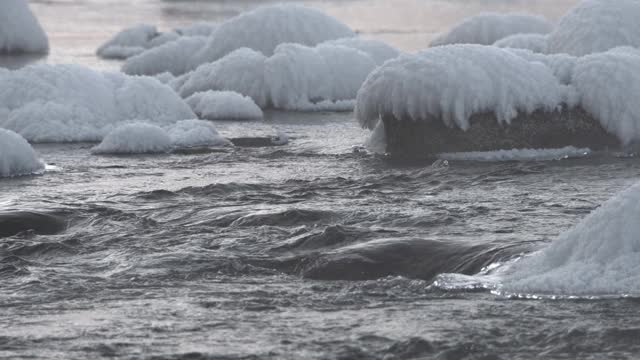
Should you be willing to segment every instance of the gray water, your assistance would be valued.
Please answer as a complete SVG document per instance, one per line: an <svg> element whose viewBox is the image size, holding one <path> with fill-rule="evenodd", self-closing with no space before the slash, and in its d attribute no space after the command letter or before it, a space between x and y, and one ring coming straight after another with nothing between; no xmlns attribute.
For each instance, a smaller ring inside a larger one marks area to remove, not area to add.
<svg viewBox="0 0 640 360"><path fill-rule="evenodd" d="M605 154L556 161L483 163L467 162L401 164L359 150L369 132L360 129L352 114L269 112L264 122L215 122L215 126L226 137L270 135L280 131L289 135L290 143L281 147L227 149L219 152L125 157L93 156L89 151L93 144L35 145L50 169L42 176L0 180L0 221L7 225L0 232L0 291L0 357L14 359L50 358L65 359L108 358L205 359L633 359L640 356L640 301L633 299L601 300L518 300L495 295L485 289L448 290L430 285L439 273L475 274L483 268L541 248L617 192L635 182L640 174L640 160ZM168 27L204 18L223 19L260 3L248 1L72 1L33 1L33 8L49 32L53 48L50 57L34 61L82 63L96 68L117 69L118 63L97 60L92 52L112 31L142 20ZM562 12L563 1L404 1L369 1L311 2L371 36L380 36L407 50L421 46L421 38L431 36L433 15L424 15L420 28L404 32L420 14L466 12L491 9L530 10L552 17ZM21 222L38 225L36 231L19 231ZM127 10L116 16L114 8L126 5ZM27 61L12 59L20 67ZM12 228L18 233L1 235Z"/></svg>

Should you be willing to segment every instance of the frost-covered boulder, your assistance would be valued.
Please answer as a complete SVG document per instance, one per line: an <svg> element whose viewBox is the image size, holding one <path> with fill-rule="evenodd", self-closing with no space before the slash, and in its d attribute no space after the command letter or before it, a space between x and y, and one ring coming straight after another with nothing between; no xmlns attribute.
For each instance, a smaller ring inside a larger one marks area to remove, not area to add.
<svg viewBox="0 0 640 360"><path fill-rule="evenodd" d="M490 45L501 39L514 34L548 34L554 27L543 17L525 14L483 13L467 18L455 25L449 31L438 36L432 41L431 46L438 46L450 44L475 44Z"/></svg>
<svg viewBox="0 0 640 360"><path fill-rule="evenodd" d="M165 130L158 126L146 123L136 122L135 123L125 124L118 127L105 136L102 142L91 150L93 154L134 154L157 153L168 153L173 147L171 138Z"/></svg>
<svg viewBox="0 0 640 360"><path fill-rule="evenodd" d="M504 38L495 42L493 45L498 47L505 48L524 49L529 50L535 53L547 53L547 35L539 34L516 34Z"/></svg>
<svg viewBox="0 0 640 360"><path fill-rule="evenodd" d="M173 41L147 50L135 56L129 57L122 67L122 71L128 74L140 74L155 75L165 73L169 73L173 75L178 75L183 74L191 70L191 66L188 60L190 54L194 54L201 50L207 43L207 38L203 36L186 37L186 36Z"/></svg>
<svg viewBox="0 0 640 360"><path fill-rule="evenodd" d="M183 120L170 127L168 133L171 139L173 146L178 149L184 148L201 147L215 147L232 146L232 143L227 139L221 136L210 122L199 120Z"/></svg>
<svg viewBox="0 0 640 360"><path fill-rule="evenodd" d="M211 23L203 22L199 22L192 24L176 28L173 31L181 36L191 37L196 36L202 36L207 37L211 35L215 30L219 26Z"/></svg>
<svg viewBox="0 0 640 360"><path fill-rule="evenodd" d="M26 0L2 0L0 3L0 53L46 53L49 48L48 39L40 24L29 8Z"/></svg>
<svg viewBox="0 0 640 360"><path fill-rule="evenodd" d="M195 48L191 47L178 50L176 46L152 53L147 52L138 57L134 57L123 66L123 71L130 74L151 75L168 71L176 75L192 70L203 64L215 61L240 48L249 48L262 53L266 56L271 56L278 45L285 43L295 43L310 46L329 40L355 36L354 32L345 25L333 18L317 10L304 6L288 4L279 4L264 7L242 14L219 25L209 37L206 44L199 51L189 52Z"/></svg>
<svg viewBox="0 0 640 360"><path fill-rule="evenodd" d="M45 164L39 158L29 143L24 138L12 131L0 128L0 177L7 177L27 175L42 173L45 168Z"/></svg>
<svg viewBox="0 0 640 360"><path fill-rule="evenodd" d="M640 215L640 185L636 184L613 198L594 211L576 226L558 237L547 247L540 252L524 258L511 267L503 280L502 292L524 295L579 296L621 296L625 295L640 296L640 249L639 224L637 220Z"/></svg>
<svg viewBox="0 0 640 360"><path fill-rule="evenodd" d="M231 91L209 91L196 93L186 99L187 103L198 116L199 118L211 120L236 120L259 119L263 118L263 112L250 97Z"/></svg>
<svg viewBox="0 0 640 360"><path fill-rule="evenodd" d="M535 53L529 50L508 48L507 50L512 53L519 56L528 61L533 62L539 62L545 65L549 68L562 84L567 85L571 83L574 69L579 59L576 57L565 54L549 54Z"/></svg>
<svg viewBox="0 0 640 360"><path fill-rule="evenodd" d="M571 10L562 18L553 32L549 35L548 44L548 52L553 53L566 53L571 55L578 56L599 52L603 52L616 47L625 46L640 47L640 23L638 19L640 15L640 2L636 0L584 0Z"/></svg>
<svg viewBox="0 0 640 360"><path fill-rule="evenodd" d="M143 52L147 49L159 46L163 44L177 40L181 36L174 32L159 33L155 26L144 24L139 24L123 30L115 35L98 48L97 55L104 58L125 59Z"/></svg>
<svg viewBox="0 0 640 360"><path fill-rule="evenodd" d="M152 78L144 77L130 77L120 73L108 73L98 72L79 65L36 65L13 71L0 72L0 118L0 127L13 130L32 142L60 142L101 141L104 136L118 125L135 120L144 120L161 125L172 124L179 120L196 118L194 114L186 103L169 87Z"/></svg>
<svg viewBox="0 0 640 360"><path fill-rule="evenodd" d="M400 55L400 51L386 43L380 40L374 39L367 39L359 37L349 37L340 39L327 41L322 44L327 45L343 46L359 50L371 56L375 62L379 65L390 59L394 58Z"/></svg>

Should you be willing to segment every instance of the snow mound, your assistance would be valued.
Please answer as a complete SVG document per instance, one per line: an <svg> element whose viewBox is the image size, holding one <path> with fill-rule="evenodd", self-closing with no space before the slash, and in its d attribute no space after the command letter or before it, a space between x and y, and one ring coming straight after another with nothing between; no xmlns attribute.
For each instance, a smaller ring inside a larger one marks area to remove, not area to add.
<svg viewBox="0 0 640 360"><path fill-rule="evenodd" d="M240 48L250 48L267 56L271 56L279 44L292 43L314 46L325 41L329 40L355 36L354 32L345 25L333 18L317 10L303 6L288 4L279 4L259 8L228 20L218 26L209 37L206 44L201 48L174 45L171 50L167 49L156 52L145 52L141 58L134 58L123 67L123 71L130 74L151 75L168 71L175 75L179 75L194 69L203 64L215 61Z"/></svg>
<svg viewBox="0 0 640 360"><path fill-rule="evenodd" d="M640 51L632 48L617 48L607 52L590 55L579 59L573 73L572 83L577 89L582 107L593 116L598 119L602 125L609 133L617 135L624 146L640 140L640 104L637 100L637 95L640 91Z"/></svg>
<svg viewBox="0 0 640 360"><path fill-rule="evenodd" d="M118 127L105 136L102 142L91 150L93 154L134 154L157 153L168 153L173 147L171 138L164 129L155 125L139 122L125 124Z"/></svg>
<svg viewBox="0 0 640 360"><path fill-rule="evenodd" d="M380 40L372 39L366 39L359 37L352 37L350 38L345 38L327 41L322 44L326 45L343 46L359 50L371 56L378 66L386 61L400 55L400 51Z"/></svg>
<svg viewBox="0 0 640 360"><path fill-rule="evenodd" d="M167 72L175 75L179 75L191 70L187 60L190 58L186 55L196 53L204 47L207 42L207 38L202 36L185 37L173 41L147 50L135 56L129 57L122 67L122 71L128 74L137 75L155 75Z"/></svg>
<svg viewBox="0 0 640 360"><path fill-rule="evenodd" d="M524 14L481 13L463 20L447 32L438 36L431 42L431 46L438 46L450 44L475 44L490 45L501 39L514 34L546 34L550 32L553 27L547 20L542 17Z"/></svg>
<svg viewBox="0 0 640 360"><path fill-rule="evenodd" d="M209 121L195 120L184 120L177 123L168 129L168 134L170 137L174 147L179 148L199 147L204 146L210 147L233 146L229 140L220 136L214 126Z"/></svg>
<svg viewBox="0 0 640 360"><path fill-rule="evenodd" d="M38 21L29 8L26 0L2 0L0 3L0 53L46 53L49 48L48 38Z"/></svg>
<svg viewBox="0 0 640 360"><path fill-rule="evenodd" d="M190 36L188 37L196 36L200 36L209 37L216 29L218 25L210 23L202 22L196 23L174 29L174 32L182 36Z"/></svg>
<svg viewBox="0 0 640 360"><path fill-rule="evenodd" d="M542 63L551 69L555 76L559 79L562 84L571 84L574 69L578 62L578 58L565 54L547 54L535 53L529 50L523 49L506 49L516 55L517 55L530 62L538 62Z"/></svg>
<svg viewBox="0 0 640 360"><path fill-rule="evenodd" d="M231 120L254 119L260 119L264 116L262 111L251 98L232 91L209 91L196 93L189 97L186 102L199 117L210 120Z"/></svg>
<svg viewBox="0 0 640 360"><path fill-rule="evenodd" d="M509 51L490 46L470 45L451 45L431 48L414 55L403 55L387 62L369 75L357 95L356 116L363 127L373 129L383 115L391 115L400 120L427 121L440 118L447 126L456 126L464 130L468 129L470 115L477 113L494 113L499 123L508 123L520 113L528 113L542 109L551 111L567 100L568 87L560 83L549 67L539 62L530 62Z"/></svg>
<svg viewBox="0 0 640 360"><path fill-rule="evenodd" d="M0 177L7 177L28 175L42 173L45 169L45 164L39 158L29 143L22 137L18 134L12 131L0 128Z"/></svg>
<svg viewBox="0 0 640 360"><path fill-rule="evenodd" d="M516 34L514 35L508 36L495 42L493 45L498 47L505 48L526 49L531 51L535 53L547 53L547 35L541 34Z"/></svg>
<svg viewBox="0 0 640 360"><path fill-rule="evenodd" d="M591 150L587 148L578 148L571 146L559 149L519 149L478 152L446 153L439 154L438 158L443 160L476 161L490 162L501 161L541 161L558 160L570 158L584 157L591 154Z"/></svg>
<svg viewBox="0 0 640 360"><path fill-rule="evenodd" d="M97 55L104 58L121 59L125 59L140 54L148 49L160 46L167 43L172 42L180 38L179 34L175 32L160 33L155 26L140 24L123 30L110 39L98 48Z"/></svg>
<svg viewBox="0 0 640 360"><path fill-rule="evenodd" d="M15 71L0 72L0 81L3 85L0 89L0 127L13 130L32 142L64 142L99 141L116 126L132 120L145 120L161 125L172 124L179 120L196 118L194 114L186 103L169 87L152 78L144 77L130 77L120 73L102 73L77 65L43 65L29 66Z"/></svg>
<svg viewBox="0 0 640 360"><path fill-rule="evenodd" d="M525 295L560 296L616 296L627 295L640 296L640 226L637 220L640 215L640 184L636 184L608 201L589 215L575 227L561 235L543 250L525 258L514 264L503 279L502 291L506 293Z"/></svg>
<svg viewBox="0 0 640 360"><path fill-rule="evenodd" d="M640 47L640 23L638 19L640 15L640 2L636 0L586 0L581 2L562 18L554 31L549 35L548 44L548 52L553 53L565 53L577 56L606 51L619 46L627 46Z"/></svg>

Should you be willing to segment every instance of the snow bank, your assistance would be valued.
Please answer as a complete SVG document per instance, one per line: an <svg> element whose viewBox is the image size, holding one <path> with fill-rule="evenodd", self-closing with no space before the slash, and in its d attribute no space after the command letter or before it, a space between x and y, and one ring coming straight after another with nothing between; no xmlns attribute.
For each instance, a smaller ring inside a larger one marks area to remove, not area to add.
<svg viewBox="0 0 640 360"><path fill-rule="evenodd" d="M38 21L29 8L26 0L2 0L0 3L0 52L19 53L23 52L32 53L46 53L49 48L47 36Z"/></svg>
<svg viewBox="0 0 640 360"><path fill-rule="evenodd" d="M446 153L439 154L438 158L444 160L473 161L484 161L488 162L503 161L541 161L558 160L570 158L584 157L591 154L591 150L587 148L578 148L571 146L559 149L519 149L478 152Z"/></svg>
<svg viewBox="0 0 640 360"><path fill-rule="evenodd" d="M640 295L640 225L637 220L640 215L640 184L637 184L613 198L594 211L576 226L572 229L561 235L542 251L525 258L513 265L503 280L502 292L529 295L600 296Z"/></svg>
<svg viewBox="0 0 640 360"><path fill-rule="evenodd" d="M12 131L0 128L0 177L6 177L27 175L45 172L45 164L39 159L31 146L24 138Z"/></svg>
<svg viewBox="0 0 640 360"><path fill-rule="evenodd" d="M403 55L387 62L370 74L357 95L356 116L363 127L373 129L382 115L392 115L401 120L428 121L433 118L442 120L448 126L456 126L464 130L468 129L470 115L477 113L494 113L499 123L508 123L520 113L530 113L536 110L553 110L566 101L568 88L561 84L548 67L538 62L530 62L508 51L495 47L475 45L450 45L432 48L413 55Z"/></svg>
<svg viewBox="0 0 640 360"><path fill-rule="evenodd" d="M390 59L394 58L400 55L400 51L380 40L372 39L366 39L359 37L351 37L349 38L345 38L327 41L322 44L326 45L343 46L359 50L369 55L379 65Z"/></svg>
<svg viewBox="0 0 640 360"><path fill-rule="evenodd" d="M106 135L102 142L91 150L93 154L133 154L156 153L164 153L169 152L172 148L172 140L165 130L158 126L145 123L137 122L128 124L121 125Z"/></svg>
<svg viewBox="0 0 640 360"><path fill-rule="evenodd" d="M205 146L210 147L232 146L231 142L227 139L220 136L214 126L209 121L195 120L183 120L170 127L168 130L168 135L170 136L173 146L177 148L184 148Z"/></svg>
<svg viewBox="0 0 640 360"><path fill-rule="evenodd" d="M467 18L460 22L447 32L438 36L432 41L431 46L437 46L451 44L477 44L490 45L501 39L511 35L528 33L545 34L549 33L553 27L547 20L542 17L524 14L481 13L481 14Z"/></svg>
<svg viewBox="0 0 640 360"><path fill-rule="evenodd" d="M192 37L182 37L176 40L151 49L146 50L138 55L128 58L122 67L122 71L128 74L139 75L154 75L167 72L177 76L191 70L189 62L189 55L195 54L203 48L207 42L207 38L202 36L194 36Z"/></svg>
<svg viewBox="0 0 640 360"><path fill-rule="evenodd" d="M167 48L157 52L146 52L139 57L134 57L123 66L123 71L130 74L151 75L168 71L176 75L192 70L203 64L215 61L240 48L249 48L271 57L279 43L294 43L312 46L328 40L355 36L354 32L345 25L333 18L317 10L299 5L285 4L279 4L260 8L240 15L221 24L215 29L208 39L206 45L200 49L189 47L180 48L176 45L170 49Z"/></svg>
<svg viewBox="0 0 640 360"><path fill-rule="evenodd" d="M264 116L262 111L251 98L232 91L209 91L196 93L189 97L186 102L199 117L210 120L230 120L253 119L260 119Z"/></svg>
<svg viewBox="0 0 640 360"><path fill-rule="evenodd" d="M131 77L118 73L102 73L77 65L35 65L15 71L0 72L0 81L3 85L0 89L0 127L13 130L32 142L62 142L99 141L117 125L133 120L147 120L159 125L172 124L179 120L196 118L194 114L186 103L169 87L152 78L142 77Z"/></svg>
<svg viewBox="0 0 640 360"><path fill-rule="evenodd" d="M586 0L581 2L562 18L554 31L549 35L548 44L548 52L553 53L565 53L578 56L604 51L621 46L627 46L640 47L640 23L638 19L640 15L640 2L636 0Z"/></svg>
<svg viewBox="0 0 640 360"><path fill-rule="evenodd" d="M498 47L505 48L526 49L531 51L535 53L547 53L547 35L539 34L516 34L514 35L508 36L495 42L493 45Z"/></svg>

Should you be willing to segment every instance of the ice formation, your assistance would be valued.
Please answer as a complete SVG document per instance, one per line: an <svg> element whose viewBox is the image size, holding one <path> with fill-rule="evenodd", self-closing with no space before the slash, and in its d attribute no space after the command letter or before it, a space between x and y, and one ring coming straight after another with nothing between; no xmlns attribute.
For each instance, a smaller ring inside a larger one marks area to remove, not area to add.
<svg viewBox="0 0 640 360"><path fill-rule="evenodd" d="M184 148L205 146L209 147L232 146L231 142L227 139L219 135L213 124L207 121L197 120L183 120L170 127L167 131L172 143L175 148Z"/></svg>
<svg viewBox="0 0 640 360"><path fill-rule="evenodd" d="M359 37L349 37L340 39L327 41L322 44L327 45L343 46L359 50L369 55L379 65L390 59L394 58L400 55L400 52L395 48L380 40L372 39L367 39Z"/></svg>
<svg viewBox="0 0 640 360"><path fill-rule="evenodd" d="M508 123L520 113L529 113L541 109L554 110L566 100L568 90L554 75L550 68L539 62L531 62L509 51L495 47L475 45L451 45L431 48L414 55L403 55L386 63L371 73L358 93L356 115L362 126L373 130L381 116L388 114L402 120L427 121L432 118L442 119L447 126L456 126L464 130L469 127L469 117L476 113L493 113L499 122Z"/></svg>
<svg viewBox="0 0 640 360"><path fill-rule="evenodd" d="M547 34L553 29L552 25L544 18L537 16L520 14L480 13L481 14L467 18L453 27L451 30L438 36L432 41L431 46L437 46L451 44L477 44L490 45L501 39L514 34Z"/></svg>
<svg viewBox="0 0 640 360"><path fill-rule="evenodd" d="M0 53L46 53L49 48L48 38L38 21L29 8L26 0L2 0L0 3Z"/></svg>
<svg viewBox="0 0 640 360"><path fill-rule="evenodd" d="M205 22L199 22L193 24L181 27L174 29L174 32L182 36L192 37L193 36L201 36L208 37L214 32L218 25L214 24Z"/></svg>
<svg viewBox="0 0 640 360"><path fill-rule="evenodd" d="M577 57L572 56L565 54L547 54L535 53L529 50L523 49L517 49L509 48L507 50L517 55L530 62L539 62L549 67L556 77L564 84L571 84L574 69L578 61Z"/></svg>
<svg viewBox="0 0 640 360"><path fill-rule="evenodd" d="M62 142L99 141L117 125L133 120L143 120L162 125L172 124L179 120L192 119L196 117L187 104L169 87L152 78L142 77L131 77L118 73L102 73L77 65L36 65L13 71L0 72L0 81L3 85L0 89L0 128L13 130L32 142Z"/></svg>
<svg viewBox="0 0 640 360"><path fill-rule="evenodd" d="M168 153L173 147L171 138L165 130L155 125L139 122L135 122L122 125L116 128L104 137L103 141L97 146L92 149L92 153L97 154L133 154L156 153Z"/></svg>
<svg viewBox="0 0 640 360"><path fill-rule="evenodd" d="M525 295L596 296L614 296L627 295L640 296L640 249L639 224L637 220L640 215L640 184L636 184L613 198L594 211L576 226L570 230L562 234L547 247L540 252L527 257L514 264L503 280L502 292Z"/></svg>
<svg viewBox="0 0 640 360"><path fill-rule="evenodd" d="M252 11L244 13L221 24L214 30L203 47L194 52L195 46L181 49L177 47L167 48L157 52L146 52L137 57L131 58L122 68L126 73L142 75L153 75L167 71L178 75L194 69L200 65L215 61L240 48L249 48L262 53L266 56L271 56L279 44L288 43L296 43L311 46L329 40L355 36L354 32L345 25L333 18L317 10L303 6L288 4L269 5Z"/></svg>
<svg viewBox="0 0 640 360"><path fill-rule="evenodd" d="M547 35L539 34L515 34L496 41L493 45L499 47L505 48L526 49L531 51L535 53L547 53Z"/></svg>
<svg viewBox="0 0 640 360"><path fill-rule="evenodd" d="M255 103L251 98L232 91L208 91L196 93L189 97L186 102L200 118L211 120L231 120L254 119L259 119L263 117L263 112Z"/></svg>
<svg viewBox="0 0 640 360"><path fill-rule="evenodd" d="M179 75L191 70L189 62L189 55L195 54L203 48L207 42L207 38L203 36L195 36L189 37L185 36L173 41L147 50L135 56L129 57L122 67L122 69L126 74L142 75L140 74L155 75L165 73L169 73L175 75Z"/></svg>
<svg viewBox="0 0 640 360"><path fill-rule="evenodd" d="M29 143L22 137L18 134L12 131L0 128L0 177L8 177L34 174L43 172L45 168L45 164L41 161Z"/></svg>
<svg viewBox="0 0 640 360"><path fill-rule="evenodd" d="M554 31L549 35L548 44L548 52L553 53L565 53L577 56L606 51L615 47L624 46L640 47L640 23L638 19L640 15L640 2L636 0L586 0L581 2L562 18Z"/></svg>
<svg viewBox="0 0 640 360"><path fill-rule="evenodd" d="M591 150L587 148L578 148L571 146L558 149L522 149L502 150L482 152L443 153L438 155L438 159L449 160L472 161L484 161L488 162L501 161L538 161L559 160L569 158L585 157L591 154Z"/></svg>
<svg viewBox="0 0 640 360"><path fill-rule="evenodd" d="M98 48L97 54L101 57L111 59L125 59L141 53L147 49L162 45L172 41L176 40L181 36L174 32L159 33L155 26L144 24L139 24L123 30L114 36Z"/></svg>

